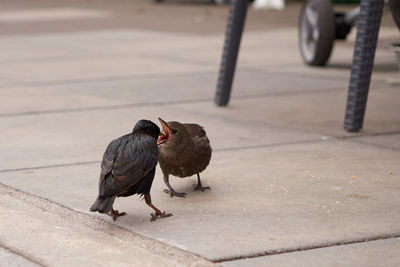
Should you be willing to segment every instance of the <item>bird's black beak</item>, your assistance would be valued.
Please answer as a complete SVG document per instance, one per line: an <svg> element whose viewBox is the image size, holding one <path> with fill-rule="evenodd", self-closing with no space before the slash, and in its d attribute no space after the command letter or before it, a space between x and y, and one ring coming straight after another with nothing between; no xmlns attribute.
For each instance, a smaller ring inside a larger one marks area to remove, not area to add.
<svg viewBox="0 0 400 267"><path fill-rule="evenodd" d="M163 143L168 140L170 133L170 129L167 123L168 122L166 122L160 118L158 118L163 128L157 140L157 144L159 145Z"/></svg>
<svg viewBox="0 0 400 267"><path fill-rule="evenodd" d="M169 128L168 127L167 121L166 123L163 119L159 118L158 118L160 122L164 129L165 127Z"/></svg>

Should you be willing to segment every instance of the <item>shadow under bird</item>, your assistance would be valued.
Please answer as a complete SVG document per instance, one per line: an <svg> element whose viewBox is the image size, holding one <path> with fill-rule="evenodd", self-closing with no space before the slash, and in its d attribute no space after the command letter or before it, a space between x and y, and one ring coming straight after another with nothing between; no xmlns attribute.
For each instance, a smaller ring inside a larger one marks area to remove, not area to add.
<svg viewBox="0 0 400 267"><path fill-rule="evenodd" d="M125 135L114 140L109 144L103 156L99 184L99 193L95 203L91 206L90 211L95 212L106 213L112 217L114 221L120 216L126 215L126 212L119 212L113 209L113 203L117 197L127 197L135 194L139 194L143 196L147 205L151 207L155 212L151 214L151 221L155 220L159 217L169 217L173 214L162 212L152 204L150 192L155 173L156 167L158 161L159 151L157 144L157 138L160 134L160 130L158 126L149 120L140 120L135 125L132 133Z"/></svg>
<svg viewBox="0 0 400 267"><path fill-rule="evenodd" d="M159 161L164 177L164 181L168 188L163 191L167 193L171 196L185 197L186 193L180 193L175 191L171 186L169 182L169 174L182 178L191 176L197 173L198 183L193 185L194 190L204 191L206 189L210 189L210 187L202 187L199 173L206 169L210 161L212 151L209 140L203 127L197 124L191 124L181 123L174 121L166 122L160 118L159 119L163 128L157 141L160 150Z"/></svg>

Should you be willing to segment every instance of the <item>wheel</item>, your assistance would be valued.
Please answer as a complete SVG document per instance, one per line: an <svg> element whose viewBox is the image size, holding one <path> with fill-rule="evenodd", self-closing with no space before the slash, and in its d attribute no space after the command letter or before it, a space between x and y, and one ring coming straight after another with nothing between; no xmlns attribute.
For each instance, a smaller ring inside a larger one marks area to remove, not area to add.
<svg viewBox="0 0 400 267"><path fill-rule="evenodd" d="M393 18L399 30L400 30L400 1L398 0L390 0L390 2L389 3Z"/></svg>
<svg viewBox="0 0 400 267"><path fill-rule="evenodd" d="M229 1L227 0L213 0L214 4L217 5L223 5L227 3Z"/></svg>
<svg viewBox="0 0 400 267"><path fill-rule="evenodd" d="M299 21L299 48L304 62L309 65L321 66L326 64L330 56L333 47L335 36L335 16L333 10L332 4L330 0L307 0L304 4L301 11Z"/></svg>

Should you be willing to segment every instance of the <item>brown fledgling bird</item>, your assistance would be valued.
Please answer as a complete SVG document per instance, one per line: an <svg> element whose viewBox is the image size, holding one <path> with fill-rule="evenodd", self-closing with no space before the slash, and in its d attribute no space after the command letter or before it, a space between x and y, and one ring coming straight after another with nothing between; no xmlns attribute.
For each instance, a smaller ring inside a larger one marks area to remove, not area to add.
<svg viewBox="0 0 400 267"><path fill-rule="evenodd" d="M164 177L164 181L168 188L163 191L167 193L171 196L185 197L186 193L180 193L175 191L171 186L169 182L169 174L183 178L197 174L198 183L193 185L194 189L203 191L206 189L210 189L210 187L202 187L199 173L206 169L210 161L212 151L209 140L202 126L195 124L184 124L174 121L166 122L160 118L159 119L163 127L163 129L157 141L160 150L159 161Z"/></svg>
<svg viewBox="0 0 400 267"><path fill-rule="evenodd" d="M127 197L135 194L139 194L143 196L147 205L151 207L155 212L151 214L151 221L155 220L159 217L168 217L173 215L169 213L162 212L153 205L151 201L150 191L155 174L156 165L158 161L159 151L157 144L157 139L160 133L159 126L148 120L140 120L135 125L132 133L125 135L114 140L109 144L103 156L99 184L99 193L97 199L90 209L93 212L108 213L115 221L117 217L126 215L125 212L119 212L113 209L113 203L117 197Z"/></svg>

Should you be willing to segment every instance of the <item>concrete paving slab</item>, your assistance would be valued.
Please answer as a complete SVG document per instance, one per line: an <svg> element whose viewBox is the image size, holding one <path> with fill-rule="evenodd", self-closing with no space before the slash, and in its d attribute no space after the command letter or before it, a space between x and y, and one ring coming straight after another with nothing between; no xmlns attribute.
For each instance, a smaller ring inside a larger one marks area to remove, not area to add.
<svg viewBox="0 0 400 267"><path fill-rule="evenodd" d="M216 56L222 49L222 37L211 37L212 41L195 36L159 33L146 33L142 31L133 31L123 30L111 32L88 32L84 34L69 34L39 35L4 38L4 43L0 46L6 53L0 57L0 62L7 63L1 67L2 75L18 82L27 82L74 79L147 74L155 74L211 70L217 72ZM187 43L188 47L182 51L180 43ZM164 41L161 47L159 39ZM209 52L215 50L215 55Z"/></svg>
<svg viewBox="0 0 400 267"><path fill-rule="evenodd" d="M117 75L122 76L134 73L137 75L149 73L150 69L156 73L187 71L199 71L199 65L217 73L222 49L223 39L219 36L199 37L188 35L168 35L162 32L149 33L141 31L131 31L124 30L111 32L89 32L85 33L21 36L5 38L0 48L8 52L1 56L1 62L7 63L7 67L3 72L6 76L19 82L33 82L38 81L74 79L82 78L83 72L86 79L91 78ZM292 48L297 45L295 30L288 30L271 32L267 34L262 32L253 33L249 31L238 66L266 66L285 65L292 63L302 64L297 49ZM280 47L282 52L264 53L273 48ZM183 42L189 44L183 51L179 44ZM268 45L260 45L260 37ZM163 39L163 46L159 46L159 39ZM161 62L168 62L168 67L164 66ZM182 67L173 68L174 64L178 64ZM159 62L157 66L152 64L154 61ZM289 42L285 42L289 35ZM134 66L141 66L137 70ZM283 46L277 43L288 45ZM16 68L20 72L15 72Z"/></svg>
<svg viewBox="0 0 400 267"><path fill-rule="evenodd" d="M0 248L0 259L2 263L2 265L7 266L18 266L23 267L21 266L34 267L39 267L40 265L28 260L21 256L13 253L12 252L1 247Z"/></svg>
<svg viewBox="0 0 400 267"><path fill-rule="evenodd" d="M42 112L59 112L67 110L78 110L84 108L105 107L109 107L124 104L117 100L115 100L111 97L107 98L100 95L90 94L85 92L79 88L70 87L63 90L47 86L48 87L16 86L9 86L0 89L0 97L3 99L7 99L0 108L0 117L19 116L30 114L36 114Z"/></svg>
<svg viewBox="0 0 400 267"><path fill-rule="evenodd" d="M99 111L104 112L102 120L98 120L98 114L94 111L63 114L61 109L60 114L44 114L38 117L26 116L2 118L2 133L4 137L2 147L3 155L7 155L2 162L2 169L10 169L84 161L92 161L99 158L109 140L116 137L116 133L126 133L135 121L141 118L156 118L160 116L168 120L195 121L205 125L211 139L216 144L215 149L222 149L237 147L319 139L322 135L351 136L340 129L343 120L345 93L341 92L328 92L323 94L313 93L298 95L282 95L251 99L233 100L230 107L222 109L214 106L212 102L174 105L168 106L157 106L134 108L122 108L116 111L105 109ZM394 89L384 89L371 92L364 133L374 133L395 132L399 130L396 117L398 113L393 112L398 106L396 101L398 90ZM320 102L322 97L329 97L331 105L324 105ZM318 130L320 135L310 133L314 130ZM252 131L250 127L257 127L257 132ZM214 117L213 122L209 121L210 114ZM112 125L112 127L104 129L104 125ZM248 127L247 128L237 127L237 124ZM116 119L122 123L115 124ZM87 136L92 137L88 143ZM81 146L86 148L83 152Z"/></svg>
<svg viewBox="0 0 400 267"><path fill-rule="evenodd" d="M16 115L20 114L69 110L76 110L90 108L118 107L118 105L152 104L169 104L190 101L212 101L215 93L217 76L217 72L201 72L199 73L166 74L150 75L139 75L102 78L55 81L43 81L34 83L30 86L8 86L0 89L0 98L8 100L0 108L0 116ZM233 87L232 96L234 98L263 96L268 95L295 94L312 91L326 91L345 88L347 82L341 79L312 77L305 75L292 75L291 79L287 79L288 73L272 73L261 71L239 70L237 74L237 81Z"/></svg>
<svg viewBox="0 0 400 267"><path fill-rule="evenodd" d="M292 64L301 64L302 62L299 50L298 51L297 31L294 27L289 29L281 29L278 31L264 32L266 31L244 32L238 62L239 67L247 66L249 67L262 69L277 65L278 63L283 65Z"/></svg>
<svg viewBox="0 0 400 267"><path fill-rule="evenodd" d="M112 58L131 58L133 62L137 61L144 57L148 57L161 60L171 58L175 58L175 60L209 63L213 63L218 59L214 57L222 52L223 39L220 35L205 37L201 37L185 34L176 34L159 31L150 32L141 30L120 29L118 30L106 30L90 31L83 33L78 32L70 33L48 34L40 34L9 36L2 37L3 41L0 48L8 52L0 55L0 59L5 62L14 63L28 63L32 61L42 62L67 61L65 62L85 59ZM181 43L186 43L187 47L182 50ZM159 45L161 39L164 45Z"/></svg>
<svg viewBox="0 0 400 267"><path fill-rule="evenodd" d="M0 258L7 260L2 262L3 266L115 266L153 266L161 264L165 266L214 266L211 262L197 256L127 231L114 225L71 210L46 200L31 196L2 185L0 185L1 197L0 203L2 211L1 217L2 221L1 242L25 257L26 260L11 258L0 251ZM22 220L25 224L21 225Z"/></svg>
<svg viewBox="0 0 400 267"><path fill-rule="evenodd" d="M397 134L393 134L381 136L368 136L362 137L355 139L355 140L363 142L370 144L375 144L375 145L393 149L400 150L400 133L395 133Z"/></svg>
<svg viewBox="0 0 400 267"><path fill-rule="evenodd" d="M256 258L225 262L221 265L228 267L242 267L249 266L253 267L264 266L322 266L369 266L373 267L378 266L390 266L394 267L399 265L400 261L400 256L398 252L400 249L400 238L392 238L394 239L379 240L348 245L338 246L284 254L274 255Z"/></svg>
<svg viewBox="0 0 400 267"><path fill-rule="evenodd" d="M17 84L38 85L70 82L113 79L155 75L169 76L178 73L210 72L214 81L208 85L207 96L213 97L217 72L222 44L221 36L200 37L180 34L168 34L161 32L152 32L120 30L112 32L104 31L89 32L85 34L80 33L66 34L21 36L4 38L0 48L8 53L2 54L1 62L5 63L3 72L7 79L13 81ZM325 84L330 88L347 88L348 84L349 69L335 71L318 68L307 68L301 61L297 49L293 49L297 44L295 28L281 31L259 32L249 32L244 40L243 51L238 63L239 69L254 68L259 70L253 75L237 75L233 92L248 91L248 88L258 88L261 83L277 90L288 87L294 88L301 84L303 89L318 85ZM388 58L395 60L391 51L379 49L385 56L377 54L377 58L382 58L386 62ZM352 49L340 49L340 55L352 54ZM303 74L307 74L320 81L310 83L311 79L307 79ZM297 73L298 80L286 79L292 73ZM183 42L189 46L182 51L179 44ZM164 39L163 46L159 46L159 39ZM277 76L268 74L272 71L278 72ZM387 80L394 76L392 71L390 76L383 78ZM277 47L283 51L276 52ZM9 81L3 84L8 87ZM68 101L74 103L79 103L79 101ZM328 77L329 82L323 82ZM271 49L274 53L267 53ZM237 89L244 86L244 90Z"/></svg>
<svg viewBox="0 0 400 267"><path fill-rule="evenodd" d="M157 73L163 73L167 70L174 71L199 71L198 66L217 72L221 55L223 40L220 35L203 37L179 34L167 34L163 32L146 32L138 30L121 30L112 32L106 31L98 31L88 32L84 34L80 33L22 36L4 38L0 48L6 52L1 57L1 62L7 63L8 68L2 71L11 78L21 82L80 78L80 68L85 68L85 78L94 78L95 74L104 77L103 69L109 76L116 75L112 70L118 70L118 76L128 75L136 70L136 75L140 74L147 69L147 73L152 69ZM296 28L278 31L260 32L246 32L238 64L239 68L247 67L271 71L275 69L288 71L293 70L297 72L325 73L330 76L336 72L331 70L342 64L346 64L340 74L348 77L349 71L348 67L352 57L352 47L343 46L338 48L338 58L329 66L329 71L323 68L307 68L302 62L297 47L297 37ZM386 47L377 51L377 61L382 60L387 64L387 60L391 60L392 66L396 64L393 52ZM13 75L15 68L27 71L20 71L18 76ZM187 43L186 49L181 49L180 43ZM151 65L154 60L160 62L160 66ZM176 64L182 64L182 68L173 69ZM170 62L169 67L163 66L162 62ZM159 45L159 39L163 39L163 46ZM136 64L141 66L140 70L135 69ZM67 70L76 72L67 74ZM49 69L50 64L57 64ZM33 63L36 67L31 71ZM71 64L78 65L72 68Z"/></svg>
<svg viewBox="0 0 400 267"><path fill-rule="evenodd" d="M304 64L301 58L298 46L297 34L296 29L287 29L286 31L268 32L249 32L244 35L243 42L238 63L239 68L244 67L255 68L272 72L276 71L290 73L294 75L307 74L317 77L344 77L348 84L350 74L351 66L354 50L355 31L353 31L349 38L345 41L336 41L331 57L326 66L322 67L311 67ZM387 80L398 76L398 69L395 55L390 49L390 44L398 42L398 29L391 27L381 27L379 41L374 62L374 71L372 77L372 82L379 80ZM274 51L274 53L268 53L268 51ZM259 42L257 38L260 38Z"/></svg>
<svg viewBox="0 0 400 267"><path fill-rule="evenodd" d="M211 260L226 260L260 254L300 249L306 247L399 235L400 193L399 164L400 152L349 141L328 140L315 142L214 152L210 167L202 174L204 184L211 186L212 190L204 192L190 192L195 179L183 179L171 178L172 184L177 191L184 191L190 193L186 199L171 198L161 191L164 187L160 170L157 171L152 191L153 202L158 208L174 213L173 217L149 223L151 209L136 197L117 199L115 208L128 212L128 216L118 219L116 224L122 227L166 243L203 256ZM52 200L82 212L87 212L97 193L97 182L99 170L99 163L69 166L0 173L0 182L8 185ZM110 222L109 216L90 214ZM393 175L387 174L390 169Z"/></svg>
<svg viewBox="0 0 400 267"><path fill-rule="evenodd" d="M182 62L173 62L172 60L164 61L157 59L146 58L138 61L133 58L98 58L96 59L85 59L63 62L53 62L49 64L46 62L29 62L20 64L16 63L10 64L6 66L1 66L0 69L4 76L17 81L27 83L27 82L48 81L89 78L97 78L115 76L141 75L158 73L161 74L201 71L217 70L217 66L207 66L196 63Z"/></svg>
<svg viewBox="0 0 400 267"><path fill-rule="evenodd" d="M91 10L75 8L51 8L47 9L44 8L40 9L31 9L14 11L8 10L4 11L3 9L0 13L0 23L21 22L31 22L44 21L65 20L72 19L89 18L108 17L112 15L108 12Z"/></svg>
<svg viewBox="0 0 400 267"><path fill-rule="evenodd" d="M33 167L48 165L82 162L100 160L108 143L115 138L130 132L136 122L140 119L146 118L158 122L157 118L161 117L167 121L174 120L185 122L195 122L204 126L209 136L214 149L229 149L233 148L310 140L319 140L322 136L312 134L293 131L282 132L280 128L266 127L257 123L247 123L245 119L240 122L248 127L238 127L235 121L228 119L221 121L219 117L212 118L204 112L196 115L174 108L175 105L168 106L160 105L145 105L147 106L127 107L116 109L104 109L88 111L33 115L5 117L1 118L1 126L2 138L0 142L0 169L9 169ZM201 104L204 109L216 109L212 101Z"/></svg>
<svg viewBox="0 0 400 267"><path fill-rule="evenodd" d="M347 95L347 91L338 89L325 92L323 90L319 91L286 95L281 95L261 96L256 98L240 99L232 99L228 108L216 108L204 109L200 104L180 105L175 107L185 113L196 114L207 114L218 117L222 120L227 119L240 121L244 120L278 126L329 136L341 137L346 136L355 136L355 134L346 133L343 129L343 125ZM400 91L398 86L383 88L371 88L368 101L368 105L364 122L364 127L359 134L371 134L397 132L400 130L399 116L400 112L400 105L397 103L400 96Z"/></svg>
<svg viewBox="0 0 400 267"><path fill-rule="evenodd" d="M137 0L128 1L116 0L110 4L110 2L101 0L88 1L82 0L76 0L51 2L43 0L37 0L34 5L28 1L19 1L17 4L12 1L6 1L2 6L4 10L35 9L41 8L44 9L55 8L59 9L72 7L97 11L102 10L108 13L113 12L113 19L82 20L79 24L74 24L75 20L71 20L65 21L61 24L54 23L50 24L41 24L37 23L33 24L11 23L0 29L0 34L22 34L35 32L40 33L46 32L50 33L70 31L86 31L92 29L107 29L124 28L145 29L151 31L158 30L162 30L166 32L179 32L199 35L222 34L225 29L229 6L228 5L218 6L211 4L210 1L166 1L161 4L147 1ZM292 2L285 7L285 13L281 12L274 12L256 11L249 7L246 26L246 30L275 30L279 28L296 27L300 7L300 3Z"/></svg>
<svg viewBox="0 0 400 267"><path fill-rule="evenodd" d="M351 58L346 60L333 60L330 64L325 67L318 68L306 66L303 64L278 65L264 68L259 66L256 68L270 72L282 72L286 73L288 77L299 75L306 75L310 77L316 77L330 79L339 79L347 82L347 85L343 88L347 90L349 85L351 69ZM370 88L378 87L376 85L382 86L382 84L389 85L398 79L398 68L392 55L391 55L379 63L375 62L374 67L374 71L371 78Z"/></svg>

